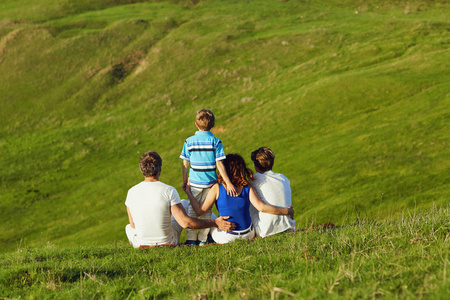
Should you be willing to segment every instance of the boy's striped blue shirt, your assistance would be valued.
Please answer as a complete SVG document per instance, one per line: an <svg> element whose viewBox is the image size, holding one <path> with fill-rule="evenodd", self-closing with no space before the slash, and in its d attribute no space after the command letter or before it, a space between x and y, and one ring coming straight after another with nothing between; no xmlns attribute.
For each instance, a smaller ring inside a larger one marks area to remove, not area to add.
<svg viewBox="0 0 450 300"><path fill-rule="evenodd" d="M192 186L200 188L209 188L217 182L216 165L216 161L226 159L223 147L222 142L209 131L197 131L194 136L189 137L185 142L180 157L182 159L190 162L189 178Z"/></svg>

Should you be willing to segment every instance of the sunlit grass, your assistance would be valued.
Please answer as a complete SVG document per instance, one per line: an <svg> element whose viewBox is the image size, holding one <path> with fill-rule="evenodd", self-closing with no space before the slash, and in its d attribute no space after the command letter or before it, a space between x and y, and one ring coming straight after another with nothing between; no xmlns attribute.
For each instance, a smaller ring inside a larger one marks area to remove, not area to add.
<svg viewBox="0 0 450 300"><path fill-rule="evenodd" d="M182 197L180 152L184 140L194 133L194 113L204 107L212 109L217 117L216 135L222 140L227 153L241 153L249 162L249 153L262 145L271 147L276 154L275 171L285 174L291 181L297 223L333 223L344 226L350 217L358 215L377 221L410 210L448 204L450 175L448 128L450 93L447 4L435 1L418 1L410 4L388 1L362 1L357 5L352 1L202 1L196 5L183 1L131 3L119 6L115 1L72 1L72 6L62 6L53 1L5 1L0 4L0 181L1 252L12 251L23 238L31 247L50 241L57 246L100 245L124 239L123 228L127 221L124 203L127 189L142 179L137 166L140 154L149 149L157 150L163 158L162 181L177 187Z"/></svg>
<svg viewBox="0 0 450 300"><path fill-rule="evenodd" d="M204 247L168 247L136 250L122 241L99 247L88 246L66 247L44 244L37 248L27 247L26 243L19 246L16 251L1 255L0 286L2 296L10 298L26 297L45 298L129 298L136 299L157 297L182 299L191 298L239 298L250 299L273 298L343 298L347 299L383 297L390 298L432 298L445 299L449 295L450 281L448 277L449 253L449 207L435 207L430 210L405 211L397 218L376 222L362 218L352 219L350 224L342 227L325 229L318 227L310 229L308 225L295 234L284 234L250 242L240 241L226 245L211 245Z"/></svg>

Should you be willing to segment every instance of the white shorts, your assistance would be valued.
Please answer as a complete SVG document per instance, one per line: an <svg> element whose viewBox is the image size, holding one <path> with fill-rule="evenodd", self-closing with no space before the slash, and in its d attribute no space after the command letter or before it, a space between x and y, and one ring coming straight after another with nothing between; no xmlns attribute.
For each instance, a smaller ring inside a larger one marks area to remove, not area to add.
<svg viewBox="0 0 450 300"><path fill-rule="evenodd" d="M238 231L222 231L216 228L211 228L211 235L214 241L219 244L224 244L237 240L250 240L255 237L255 230L252 224L250 227L244 230Z"/></svg>

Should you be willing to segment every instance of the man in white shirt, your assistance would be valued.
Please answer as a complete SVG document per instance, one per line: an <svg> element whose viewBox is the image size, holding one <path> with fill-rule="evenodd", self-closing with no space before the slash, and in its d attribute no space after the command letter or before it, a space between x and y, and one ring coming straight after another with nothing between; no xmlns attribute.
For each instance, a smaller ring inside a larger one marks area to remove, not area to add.
<svg viewBox="0 0 450 300"><path fill-rule="evenodd" d="M141 157L139 165L141 171L145 178L144 181L132 187L128 192L125 204L126 205L130 224L126 226L126 234L131 244L136 248L143 246L170 245L178 245L181 232L183 228L201 229L206 228L216 227L224 231L229 231L234 229L234 223L227 221L228 217L220 217L214 220L203 220L192 218L186 215L186 210L188 203L186 200L180 201L180 198L175 188L159 181L159 178L161 174L162 160L156 151L148 151Z"/></svg>
<svg viewBox="0 0 450 300"><path fill-rule="evenodd" d="M256 179L251 183L261 200L268 204L281 207L287 207L292 206L290 182L283 174L272 172L275 156L272 150L267 147L262 147L252 152L251 158L254 163L256 173L254 177ZM264 237L283 232L291 232L295 231L295 221L287 216L283 215L273 215L260 212L251 205L250 210L252 221L256 231L257 236Z"/></svg>

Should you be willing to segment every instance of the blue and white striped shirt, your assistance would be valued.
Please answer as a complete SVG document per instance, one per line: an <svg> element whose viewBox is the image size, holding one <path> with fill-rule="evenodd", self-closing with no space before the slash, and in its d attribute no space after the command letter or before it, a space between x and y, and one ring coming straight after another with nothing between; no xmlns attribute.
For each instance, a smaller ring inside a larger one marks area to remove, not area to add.
<svg viewBox="0 0 450 300"><path fill-rule="evenodd" d="M216 161L226 159L223 147L222 142L209 131L197 131L194 136L189 137L185 142L180 157L182 159L190 162L190 166L189 177L191 185L198 188L209 188L217 182L216 165Z"/></svg>

